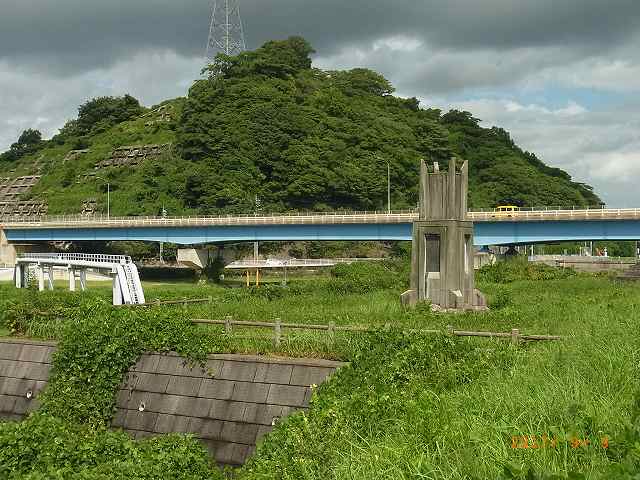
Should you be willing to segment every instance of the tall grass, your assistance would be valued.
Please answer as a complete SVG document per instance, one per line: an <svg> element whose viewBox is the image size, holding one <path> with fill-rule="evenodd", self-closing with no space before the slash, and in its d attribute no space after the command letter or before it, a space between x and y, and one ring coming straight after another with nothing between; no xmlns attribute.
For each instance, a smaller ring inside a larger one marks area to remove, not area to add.
<svg viewBox="0 0 640 480"><path fill-rule="evenodd" d="M597 277L553 275L543 279L492 272L497 276L479 276L479 286L488 296L492 308L488 313L434 314L424 308L408 310L401 307L398 296L403 287L376 286L357 292L335 288L326 277L315 281L293 282L289 287L229 288L213 285L174 284L170 285L144 284L147 298L213 297L212 304L156 307L162 314L190 318L219 318L232 314L234 319L294 322L435 328L451 325L461 329L507 331L515 326L525 333L563 335L563 341L512 345L501 340L450 338L443 335L408 337L399 329L371 335L337 334L335 345L328 342L326 335L310 332L287 332L280 346L275 348L270 331L235 328L231 334L216 326L200 326L202 336L213 336L224 351L323 357L351 361L333 380L318 389L308 414L292 416L267 437L252 461L237 474L242 479L325 479L414 478L447 479L524 478L528 469L561 475L576 472L589 479L616 478L609 468L621 461L623 434L629 425L640 366L640 286ZM520 435L557 437L556 447L512 449L512 437ZM0 285L3 312L11 310L11 298L24 300L25 293ZM57 325L43 320L40 335L55 337ZM592 445L572 448L571 438L591 439ZM108 297L110 289L99 287L91 294ZM608 450L600 446L599 440L606 436L610 441Z"/></svg>

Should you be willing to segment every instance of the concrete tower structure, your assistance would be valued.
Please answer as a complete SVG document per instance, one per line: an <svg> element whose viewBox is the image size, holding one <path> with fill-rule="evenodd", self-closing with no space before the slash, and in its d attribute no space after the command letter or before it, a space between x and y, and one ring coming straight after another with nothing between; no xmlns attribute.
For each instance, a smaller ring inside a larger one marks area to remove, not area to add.
<svg viewBox="0 0 640 480"><path fill-rule="evenodd" d="M434 164L431 172L423 160L421 164L420 175L419 219L413 225L411 288L401 296L404 304L412 305L422 301L431 301L436 308L447 310L486 309L486 303L482 294L475 289L474 276L473 223L467 219L468 165L466 161L457 169L456 158L451 158L447 172L440 172L438 162Z"/></svg>

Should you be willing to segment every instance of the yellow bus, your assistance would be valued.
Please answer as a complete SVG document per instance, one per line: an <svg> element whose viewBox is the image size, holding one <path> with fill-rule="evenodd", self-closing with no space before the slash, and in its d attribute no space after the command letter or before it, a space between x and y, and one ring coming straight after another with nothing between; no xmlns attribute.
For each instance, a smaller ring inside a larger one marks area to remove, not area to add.
<svg viewBox="0 0 640 480"><path fill-rule="evenodd" d="M500 205L494 208L494 216L513 216L514 213L519 211L520 207L512 205Z"/></svg>

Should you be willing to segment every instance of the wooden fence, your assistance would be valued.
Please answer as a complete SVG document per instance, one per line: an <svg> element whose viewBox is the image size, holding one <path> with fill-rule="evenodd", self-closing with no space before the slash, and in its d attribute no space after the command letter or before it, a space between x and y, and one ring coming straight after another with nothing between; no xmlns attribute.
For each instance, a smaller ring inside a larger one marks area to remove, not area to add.
<svg viewBox="0 0 640 480"><path fill-rule="evenodd" d="M206 325L223 325L226 333L231 333L234 326L256 328L273 329L274 335L274 343L276 347L280 345L282 338L282 330L287 329L314 330L327 332L330 343L334 342L336 332L371 332L376 330L365 326L339 326L332 322L328 324L317 324L283 323L279 318L272 322L247 321L233 320L227 316L224 320L192 319L191 323ZM500 338L508 338L516 345L522 341L541 341L562 340L562 336L548 335L527 335L521 334L519 329L514 328L509 332L492 332L455 330L453 326L448 326L446 330L426 329L404 329L404 331L415 333L434 334L446 334L454 336L469 337ZM385 328L390 328L391 324L385 324Z"/></svg>
<svg viewBox="0 0 640 480"><path fill-rule="evenodd" d="M118 307L150 307L168 305L180 305L187 306L188 304L207 303L213 303L213 297L206 297L208 298L194 299L185 298L183 299L169 300L161 301L157 299L152 301L147 302L143 304L132 304L118 305Z"/></svg>

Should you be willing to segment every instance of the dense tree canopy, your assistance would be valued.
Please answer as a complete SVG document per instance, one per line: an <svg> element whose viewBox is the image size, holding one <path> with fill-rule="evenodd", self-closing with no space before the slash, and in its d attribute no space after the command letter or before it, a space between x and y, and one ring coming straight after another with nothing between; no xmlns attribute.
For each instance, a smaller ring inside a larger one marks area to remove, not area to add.
<svg viewBox="0 0 640 480"><path fill-rule="evenodd" d="M390 164L394 208L414 207L416 200L418 159L443 160L458 154L471 162L472 204L485 207L505 202L527 205L551 203L593 204L597 199L588 188L572 183L565 172L547 167L533 155L519 149L503 129L481 129L478 120L468 112L453 111L443 114L435 109L420 109L417 99L394 98L392 85L380 74L363 68L327 72L311 67L311 46L298 36L285 41L269 42L259 49L232 57L221 55L207 68L209 79L196 82L190 91L178 132L178 143L182 156L195 164L186 184L188 205L206 212L223 211L253 211L256 195L268 210L307 209L375 209L385 207L387 163Z"/></svg>
<svg viewBox="0 0 640 480"><path fill-rule="evenodd" d="M382 75L364 68L341 71L324 71L311 66L312 47L300 36L286 40L268 42L259 49L234 56L219 55L204 71L206 75L192 85L187 98L171 100L147 111L131 96L94 98L80 106L77 119L69 121L51 141L42 141L38 131L27 130L1 159L16 162L0 162L0 171L31 173L36 163L42 176L32 195L46 194L50 213L78 213L86 199L97 198L101 211L106 211L105 178L111 183L111 212L123 215L156 214L166 205L171 214L251 213L258 211L387 209L387 165L390 171L393 209L416 207L420 158L445 164L452 155L470 162L470 206L475 208L507 203L525 206L556 205L596 205L600 202L589 186L573 182L567 172L547 166L533 154L520 149L502 128L483 128L471 112L421 107L418 99L393 96L394 88ZM168 153L134 167L112 167L101 173L102 181L77 182L120 146L172 143ZM89 149L83 155L68 155L70 150Z"/></svg>

